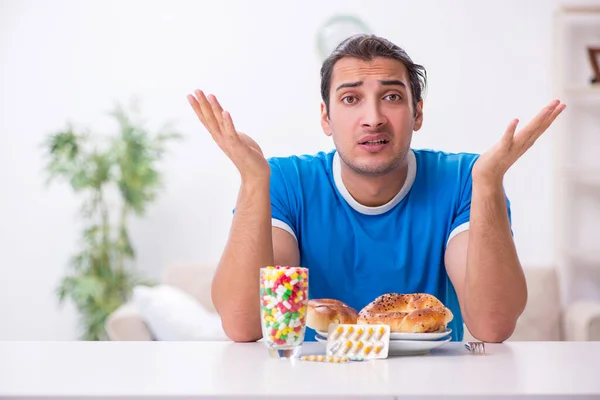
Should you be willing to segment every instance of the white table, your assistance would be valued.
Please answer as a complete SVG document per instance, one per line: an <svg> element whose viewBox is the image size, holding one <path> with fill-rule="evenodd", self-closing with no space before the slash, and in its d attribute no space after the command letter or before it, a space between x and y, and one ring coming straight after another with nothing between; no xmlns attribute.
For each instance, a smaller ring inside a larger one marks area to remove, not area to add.
<svg viewBox="0 0 600 400"><path fill-rule="evenodd" d="M174 399L179 396L189 398L221 396L247 398L284 397L315 399L333 395L340 399L355 395L378 399L415 398L425 395L437 396L500 395L520 397L526 395L563 395L566 399L578 395L600 395L600 342L513 342L486 345L487 355L480 356L469 353L461 343L449 343L425 356L399 357L367 362L333 364L269 358L263 343L238 344L227 342L0 342L0 398L6 396L56 397L77 396L123 397L130 396ZM303 350L307 353L317 353L324 349L321 343L308 343Z"/></svg>

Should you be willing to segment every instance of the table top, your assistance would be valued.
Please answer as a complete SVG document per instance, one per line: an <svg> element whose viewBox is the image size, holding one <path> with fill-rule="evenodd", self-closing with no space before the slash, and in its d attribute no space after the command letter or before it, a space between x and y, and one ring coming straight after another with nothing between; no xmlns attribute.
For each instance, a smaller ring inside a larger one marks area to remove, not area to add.
<svg viewBox="0 0 600 400"><path fill-rule="evenodd" d="M486 344L486 355L475 355L466 350L463 343L449 343L422 356L390 357L384 360L336 364L271 358L263 343L199 342L0 342L0 396L152 396L159 398L218 396L242 396L246 398L269 396L315 399L319 396L337 396L341 398L356 395L391 399L395 396L447 395L567 395L570 399L575 395L600 394L600 342L508 342L501 344ZM316 343L305 343L303 354L316 354L324 352L324 345Z"/></svg>

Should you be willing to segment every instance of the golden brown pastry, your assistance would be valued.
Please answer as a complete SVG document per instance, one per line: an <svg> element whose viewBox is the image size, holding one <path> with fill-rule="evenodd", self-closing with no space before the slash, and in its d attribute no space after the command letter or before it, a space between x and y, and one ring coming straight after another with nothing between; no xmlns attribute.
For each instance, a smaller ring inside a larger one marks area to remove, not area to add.
<svg viewBox="0 0 600 400"><path fill-rule="evenodd" d="M313 299L308 301L307 310L307 319L306 323L308 327L320 332L327 332L330 324L356 324L357 322L358 312L353 308L338 300L332 299Z"/></svg>
<svg viewBox="0 0 600 400"><path fill-rule="evenodd" d="M444 331L448 323L453 320L453 315L450 309L446 308L435 296L424 293L407 294L389 293L378 297L360 311L357 319L357 323L362 324L383 324L390 325L390 332L412 332L419 333Z"/></svg>

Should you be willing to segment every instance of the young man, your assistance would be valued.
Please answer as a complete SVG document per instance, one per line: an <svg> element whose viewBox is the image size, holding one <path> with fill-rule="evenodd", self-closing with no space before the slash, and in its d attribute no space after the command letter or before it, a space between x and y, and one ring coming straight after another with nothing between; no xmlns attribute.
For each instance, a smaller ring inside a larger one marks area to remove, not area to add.
<svg viewBox="0 0 600 400"><path fill-rule="evenodd" d="M463 322L475 337L486 342L502 342L511 335L526 304L527 295L526 284L512 238L509 207L503 189L503 177L511 165L528 150L566 106L558 101L551 102L525 127L516 132L518 120L512 121L498 143L480 156L410 149L412 136L423 124L423 101L421 94L426 82L425 68L414 63L402 49L385 39L371 35L358 35L345 40L323 64L321 71L322 85L321 124L325 134L332 137L336 150L315 155L265 159L259 146L249 137L236 131L230 115L222 109L216 98L198 90L187 98L202 123L240 172L242 181L228 241L212 283L212 298L227 335L234 341L255 341L262 337L259 314L259 268L268 265L300 265L309 268L309 297L314 298L335 298L359 310L379 295L391 292L405 293L426 292L438 297L455 314L451 325L453 340L463 340ZM307 332L307 340L311 340L315 332Z"/></svg>

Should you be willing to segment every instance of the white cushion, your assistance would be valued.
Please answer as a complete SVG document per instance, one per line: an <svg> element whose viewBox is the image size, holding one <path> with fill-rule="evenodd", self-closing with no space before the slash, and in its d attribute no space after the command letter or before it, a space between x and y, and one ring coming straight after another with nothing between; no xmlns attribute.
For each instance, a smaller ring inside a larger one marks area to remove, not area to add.
<svg viewBox="0 0 600 400"><path fill-rule="evenodd" d="M163 284L152 287L144 286L138 286L133 289L132 302L138 310L142 318L149 328L155 340L162 341L199 341L228 340L222 328L220 317L216 314L208 311L196 300L189 294L173 286Z"/></svg>
<svg viewBox="0 0 600 400"><path fill-rule="evenodd" d="M510 340L515 341L556 341L561 340L561 317L562 319L560 292L558 277L556 270L552 268L536 267L523 268L526 279L528 291L528 296L526 308L518 320L516 328Z"/></svg>

